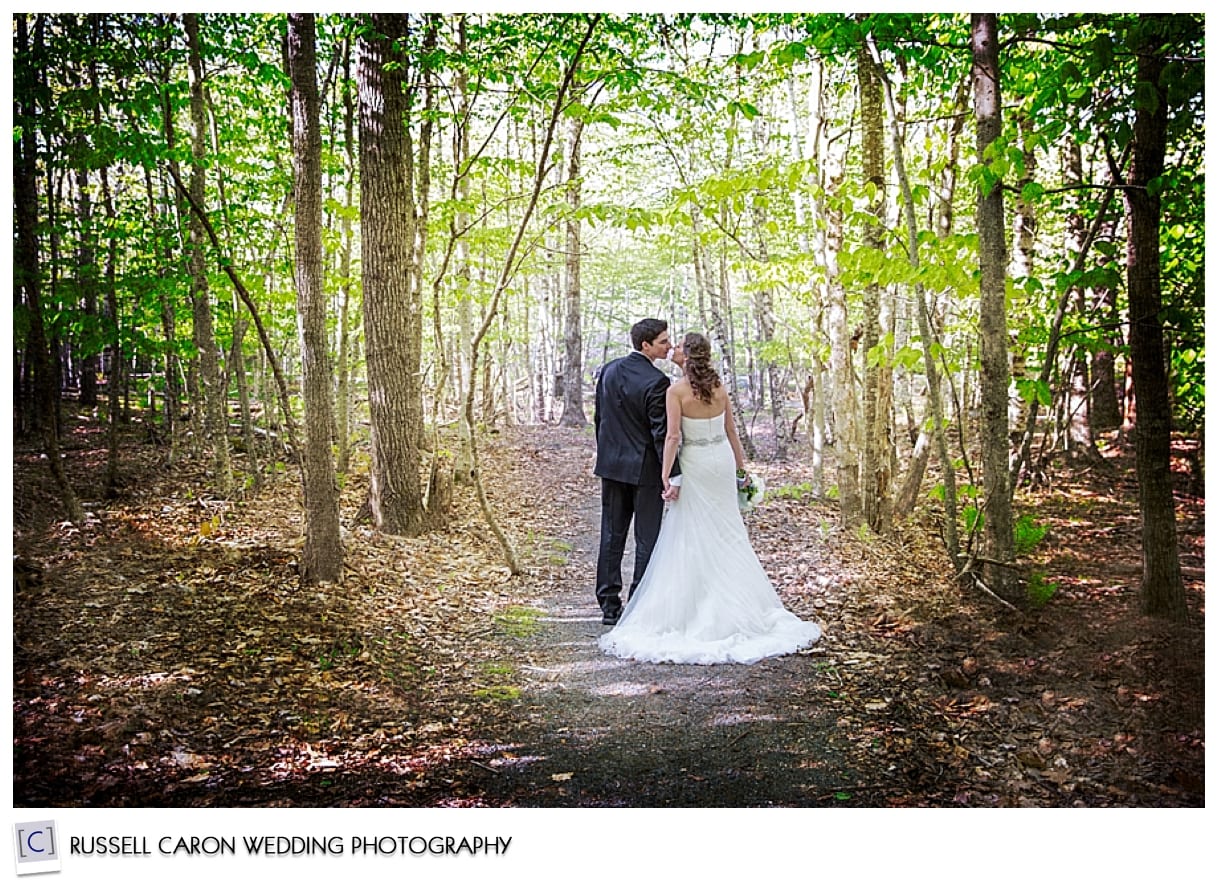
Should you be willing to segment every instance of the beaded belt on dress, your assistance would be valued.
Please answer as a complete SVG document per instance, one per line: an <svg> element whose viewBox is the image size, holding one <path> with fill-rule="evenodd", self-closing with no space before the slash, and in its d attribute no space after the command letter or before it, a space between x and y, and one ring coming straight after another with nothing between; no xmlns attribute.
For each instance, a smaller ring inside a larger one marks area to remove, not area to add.
<svg viewBox="0 0 1218 882"><path fill-rule="evenodd" d="M725 435L721 435L708 438L703 438L683 439L682 446L707 446L721 442L727 439Z"/></svg>

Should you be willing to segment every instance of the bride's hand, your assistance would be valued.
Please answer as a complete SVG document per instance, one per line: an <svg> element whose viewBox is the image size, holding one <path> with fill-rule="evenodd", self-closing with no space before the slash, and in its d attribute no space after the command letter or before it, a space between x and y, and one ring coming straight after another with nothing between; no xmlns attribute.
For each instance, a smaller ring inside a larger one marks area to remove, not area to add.
<svg viewBox="0 0 1218 882"><path fill-rule="evenodd" d="M675 501L679 498L680 487L677 485L673 485L666 481L664 483L664 489L662 493L662 498L667 501Z"/></svg>

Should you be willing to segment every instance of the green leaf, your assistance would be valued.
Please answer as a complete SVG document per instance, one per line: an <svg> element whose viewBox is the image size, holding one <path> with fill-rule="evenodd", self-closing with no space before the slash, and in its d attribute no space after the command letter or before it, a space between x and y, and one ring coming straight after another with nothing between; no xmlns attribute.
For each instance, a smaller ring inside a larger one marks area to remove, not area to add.
<svg viewBox="0 0 1218 882"><path fill-rule="evenodd" d="M1037 401L1041 406L1046 407L1052 403L1052 393L1048 384L1037 379L1025 378L1016 378L1015 384L1020 397L1027 402Z"/></svg>
<svg viewBox="0 0 1218 882"><path fill-rule="evenodd" d="M1037 201L1045 194L1045 189L1041 184L1034 182L1030 182L1023 187L1021 193L1022 198L1025 202L1032 203Z"/></svg>
<svg viewBox="0 0 1218 882"><path fill-rule="evenodd" d="M801 61L807 58L807 47L803 42L794 41L778 47L774 50L774 59L776 63L780 65L789 66L797 61Z"/></svg>

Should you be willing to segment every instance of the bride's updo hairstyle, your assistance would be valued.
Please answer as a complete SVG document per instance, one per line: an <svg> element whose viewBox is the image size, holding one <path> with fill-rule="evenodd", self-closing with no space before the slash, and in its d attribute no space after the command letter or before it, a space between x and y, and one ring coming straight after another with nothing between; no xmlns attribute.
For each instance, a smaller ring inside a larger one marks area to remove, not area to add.
<svg viewBox="0 0 1218 882"><path fill-rule="evenodd" d="M713 391L721 385L720 377L711 363L711 349L709 339L698 332L689 332L683 337L682 345L686 360L683 371L691 386L696 397L707 403L711 403L713 399Z"/></svg>

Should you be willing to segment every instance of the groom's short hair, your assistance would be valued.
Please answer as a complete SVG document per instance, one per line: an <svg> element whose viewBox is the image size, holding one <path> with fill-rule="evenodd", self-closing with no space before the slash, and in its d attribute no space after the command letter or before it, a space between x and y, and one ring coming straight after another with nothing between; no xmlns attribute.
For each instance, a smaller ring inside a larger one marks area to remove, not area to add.
<svg viewBox="0 0 1218 882"><path fill-rule="evenodd" d="M641 351L643 343L652 343L662 333L667 330L667 322L659 319L649 318L639 321L631 327L631 339L635 350Z"/></svg>

